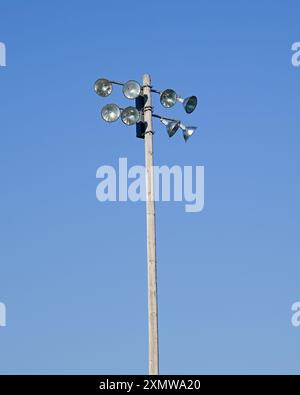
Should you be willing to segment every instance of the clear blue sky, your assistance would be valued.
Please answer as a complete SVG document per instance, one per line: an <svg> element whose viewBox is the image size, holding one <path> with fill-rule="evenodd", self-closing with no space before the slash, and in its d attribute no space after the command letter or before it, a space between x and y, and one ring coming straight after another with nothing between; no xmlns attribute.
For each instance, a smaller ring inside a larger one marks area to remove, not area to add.
<svg viewBox="0 0 300 395"><path fill-rule="evenodd" d="M155 164L160 165L205 165L205 210L199 213L185 213L183 203L157 203L159 318L161 373L299 373L300 329L291 325L291 304L300 299L299 232L300 69L291 65L291 44L299 39L300 1L131 1L0 1L0 40L7 46L7 68L0 68L0 158L1 196L0 301L7 305L7 328L0 328L0 373L147 373L147 311L145 221L145 203L99 203L96 199L96 169L102 165L116 165L119 157L128 157L129 166L144 164L143 141L135 138L135 128L106 124L98 117L101 106L109 102L93 94L93 83L99 76L120 80L141 79L143 72L150 72L155 88L174 88L183 95L196 94L199 98L199 106L189 122L200 127L186 145L178 135L169 140L162 125L155 123ZM161 109L156 97L156 112L188 119L180 107L170 110ZM126 102L116 92L109 101Z"/></svg>

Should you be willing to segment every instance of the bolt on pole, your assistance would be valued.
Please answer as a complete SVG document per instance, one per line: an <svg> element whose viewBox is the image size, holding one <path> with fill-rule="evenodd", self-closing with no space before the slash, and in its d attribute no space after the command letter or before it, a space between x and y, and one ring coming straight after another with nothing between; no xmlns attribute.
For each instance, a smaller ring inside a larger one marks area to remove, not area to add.
<svg viewBox="0 0 300 395"><path fill-rule="evenodd" d="M149 358L149 375L159 375L159 358L158 335L158 317L157 294L157 278L156 255L156 241L155 218L154 182L153 163L153 138L152 115L151 81L149 73L143 76L143 93L145 102L144 106L145 140L145 156L146 178L146 205L147 239L147 253L148 261L147 265L148 269L148 314Z"/></svg>

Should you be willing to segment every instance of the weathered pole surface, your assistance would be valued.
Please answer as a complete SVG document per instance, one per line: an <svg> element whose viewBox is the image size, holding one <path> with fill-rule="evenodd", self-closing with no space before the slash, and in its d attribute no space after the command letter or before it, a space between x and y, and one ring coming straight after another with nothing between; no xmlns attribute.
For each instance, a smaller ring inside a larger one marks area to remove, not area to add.
<svg viewBox="0 0 300 395"><path fill-rule="evenodd" d="M158 318L157 295L157 278L156 255L156 241L155 218L154 180L153 165L153 138L152 115L151 81L149 73L143 76L143 93L145 101L144 110L145 134L145 164L146 172L145 176L146 182L146 208L147 230L147 246L148 268L148 313L149 347L149 375L159 375L159 358L158 335Z"/></svg>

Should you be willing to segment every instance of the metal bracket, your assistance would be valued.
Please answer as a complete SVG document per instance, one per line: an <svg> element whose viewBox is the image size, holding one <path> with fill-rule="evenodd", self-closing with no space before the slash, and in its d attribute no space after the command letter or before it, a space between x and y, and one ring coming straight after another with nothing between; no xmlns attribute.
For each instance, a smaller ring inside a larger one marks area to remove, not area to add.
<svg viewBox="0 0 300 395"><path fill-rule="evenodd" d="M147 131L143 134L145 135L149 133L151 133L153 136L155 133L155 132L150 130L148 131Z"/></svg>

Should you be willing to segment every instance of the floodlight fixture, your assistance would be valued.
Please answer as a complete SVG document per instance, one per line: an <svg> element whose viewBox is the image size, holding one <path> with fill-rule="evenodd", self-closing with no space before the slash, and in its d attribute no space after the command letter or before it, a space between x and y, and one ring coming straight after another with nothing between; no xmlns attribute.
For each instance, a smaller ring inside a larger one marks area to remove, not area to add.
<svg viewBox="0 0 300 395"><path fill-rule="evenodd" d="M167 132L169 136L170 137L171 137L176 133L180 126L180 121L172 120L168 120L164 118L161 118L160 120L166 127Z"/></svg>
<svg viewBox="0 0 300 395"><path fill-rule="evenodd" d="M173 107L176 103L177 99L177 95L175 91L171 89L167 89L161 93L160 96L160 101L163 106L167 108L169 108Z"/></svg>
<svg viewBox="0 0 300 395"><path fill-rule="evenodd" d="M183 136L186 143L188 139L192 136L195 131L196 131L197 127L193 126L186 126L182 124L180 124L180 127L183 131Z"/></svg>
<svg viewBox="0 0 300 395"><path fill-rule="evenodd" d="M197 97L195 96L191 96L184 99L180 98L176 99L181 102L182 102L184 108L186 112L187 113L189 114L193 112L195 109L197 105Z"/></svg>
<svg viewBox="0 0 300 395"><path fill-rule="evenodd" d="M197 105L197 97L195 96L191 96L184 99L176 94L176 92L172 89L167 89L160 93L160 101L163 106L167 108L171 108L175 105L177 101L183 104L184 110L185 108L186 113L190 114L194 111Z"/></svg>
<svg viewBox="0 0 300 395"><path fill-rule="evenodd" d="M136 109L138 108L130 106L122 110L121 114L121 118L124 124L128 125L129 126L136 124L140 119L140 112Z"/></svg>
<svg viewBox="0 0 300 395"><path fill-rule="evenodd" d="M123 86L123 95L129 99L135 99L140 95L141 91L141 87L139 83L137 81L133 80L128 80Z"/></svg>
<svg viewBox="0 0 300 395"><path fill-rule="evenodd" d="M115 104L108 104L104 106L101 111L101 115L104 121L109 122L109 123L114 122L118 120L121 114L121 111L119 107Z"/></svg>
<svg viewBox="0 0 300 395"><path fill-rule="evenodd" d="M112 82L109 81L109 80L102 78L96 81L94 85L94 89L97 94L102 97L106 97L110 95L112 91Z"/></svg>

